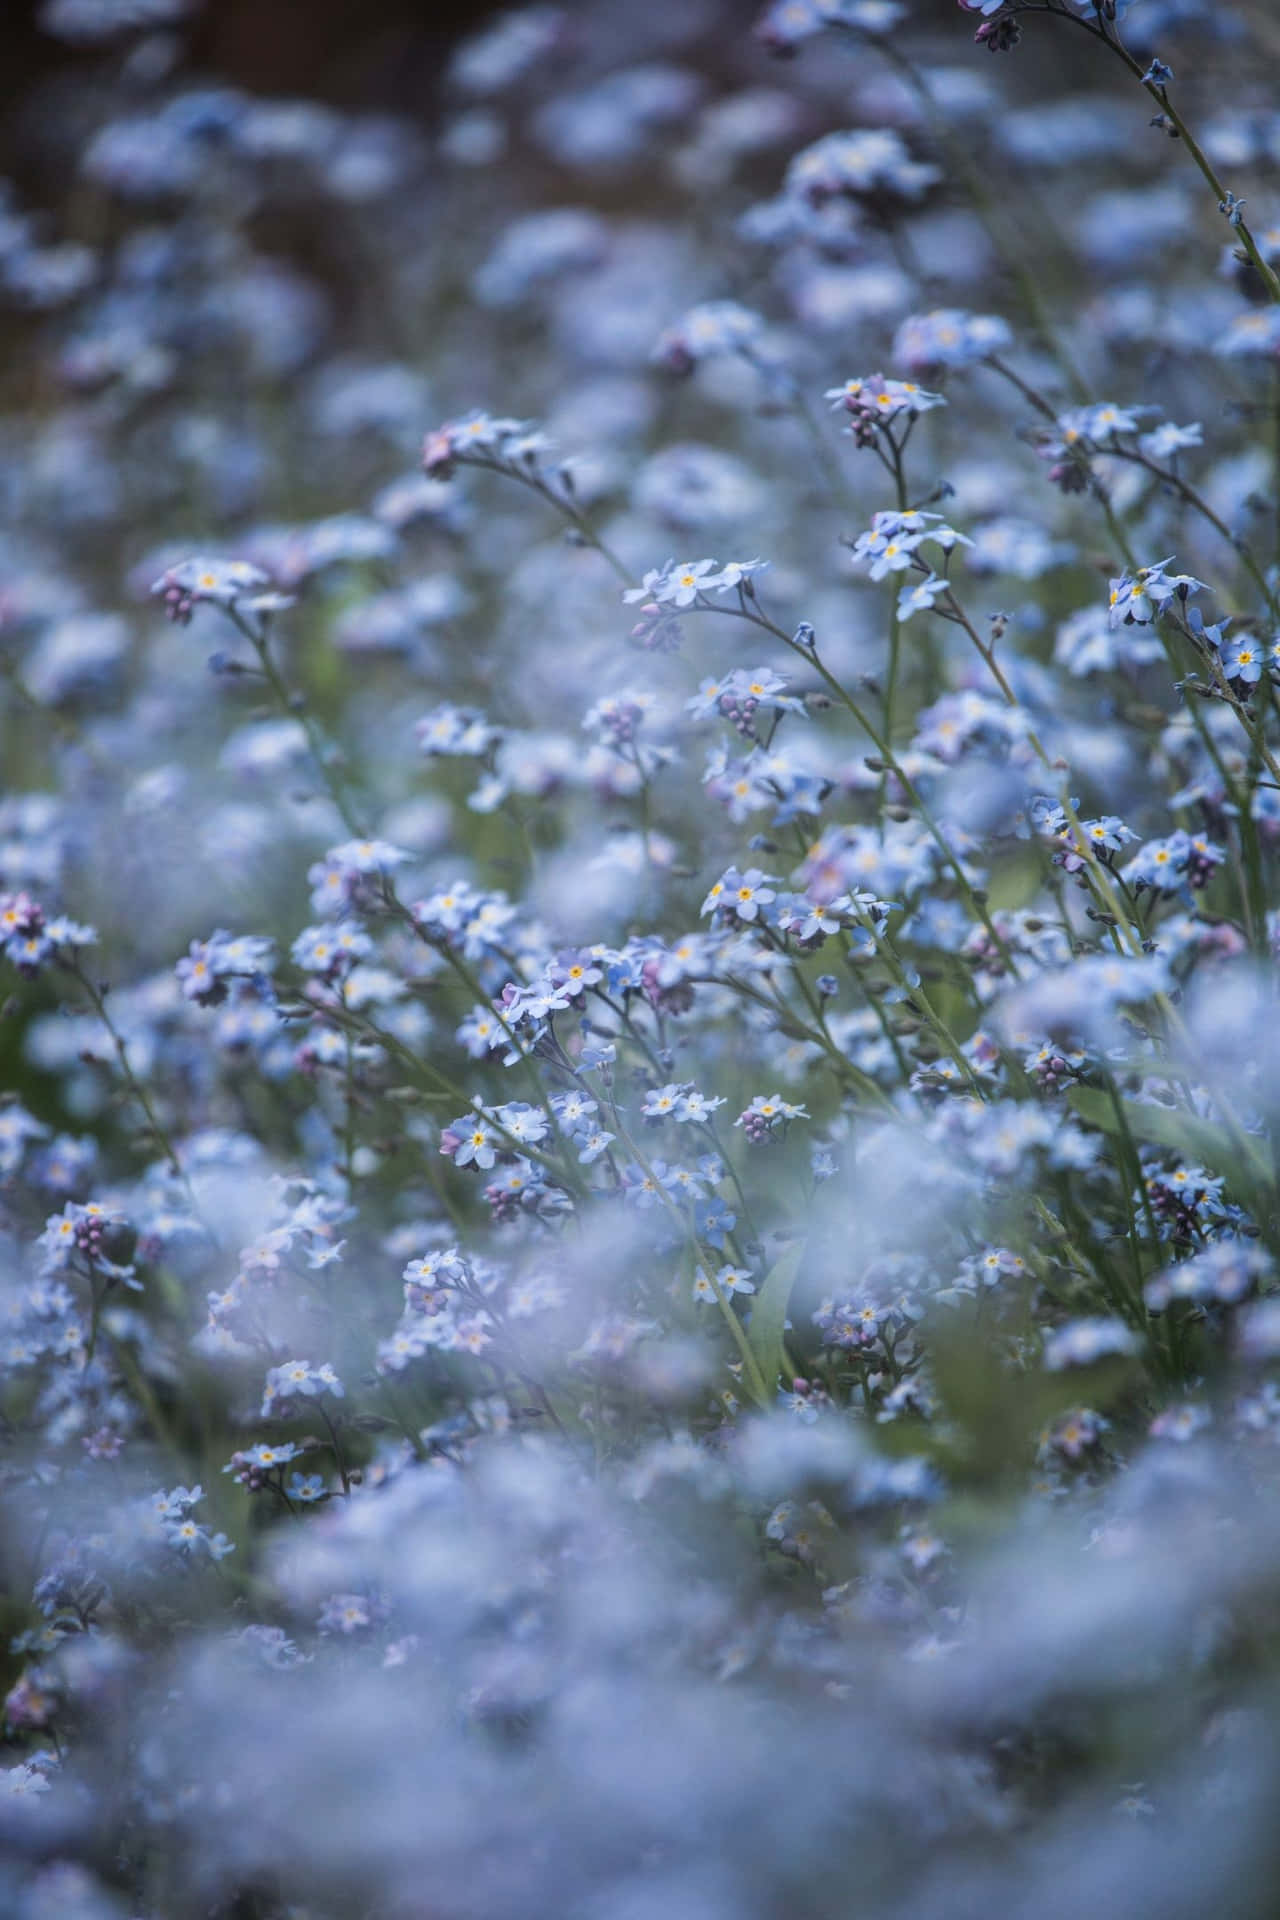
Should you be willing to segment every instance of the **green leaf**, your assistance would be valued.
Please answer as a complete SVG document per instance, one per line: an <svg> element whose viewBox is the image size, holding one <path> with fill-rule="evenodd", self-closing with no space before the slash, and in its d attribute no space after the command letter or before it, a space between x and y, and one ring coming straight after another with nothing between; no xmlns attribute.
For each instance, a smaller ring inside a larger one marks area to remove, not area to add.
<svg viewBox="0 0 1280 1920"><path fill-rule="evenodd" d="M784 1334L790 1298L805 1253L806 1241L801 1237L784 1250L763 1281L752 1303L748 1341L764 1382L772 1393L781 1376L790 1381L792 1373L785 1346Z"/></svg>
<svg viewBox="0 0 1280 1920"><path fill-rule="evenodd" d="M1218 1124L1181 1110L1150 1103L1121 1099L1118 1103L1126 1126L1134 1139L1168 1148L1221 1176L1230 1192L1261 1220L1272 1211L1274 1172L1264 1142L1252 1136L1234 1137ZM1067 1102L1082 1120L1106 1133L1121 1134L1123 1130L1111 1097L1103 1090L1077 1087L1070 1092Z"/></svg>

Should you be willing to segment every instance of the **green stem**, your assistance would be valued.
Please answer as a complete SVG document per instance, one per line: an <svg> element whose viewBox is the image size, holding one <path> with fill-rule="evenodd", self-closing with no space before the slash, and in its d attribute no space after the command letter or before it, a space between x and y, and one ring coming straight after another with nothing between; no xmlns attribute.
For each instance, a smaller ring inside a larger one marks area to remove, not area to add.
<svg viewBox="0 0 1280 1920"><path fill-rule="evenodd" d="M282 712L302 725L316 769L346 828L353 838L362 838L363 830L357 819L343 783L332 764L328 747L316 722L305 703L291 694L271 656L268 624L264 615L261 631L257 630L231 604L224 608L232 623L254 649L260 664L260 669Z"/></svg>
<svg viewBox="0 0 1280 1920"><path fill-rule="evenodd" d="M1203 518L1236 553L1254 584L1264 597L1270 612L1274 615L1276 610L1275 597L1258 563L1246 543L1237 537L1197 490L1174 471L1162 467L1139 450L1113 445L1100 449L1104 454L1136 465L1149 473L1163 485L1175 491L1182 500Z"/></svg>
<svg viewBox="0 0 1280 1920"><path fill-rule="evenodd" d="M1057 334L1048 302L1043 298L1037 279L1027 263L1027 249L1020 236L1007 230L1002 210L988 190L980 169L970 160L968 139L954 136L926 78L890 33L883 36L858 36L899 71L928 113L949 174L962 183L1020 297L1030 325L1062 369L1073 391L1082 399L1086 390Z"/></svg>
<svg viewBox="0 0 1280 1920"><path fill-rule="evenodd" d="M459 465L473 465L515 480L535 493L567 520L583 543L599 554L627 588L636 585L633 574L596 531L591 522L570 496L555 489L537 469L526 470L515 464L471 454L459 457Z"/></svg>
<svg viewBox="0 0 1280 1920"><path fill-rule="evenodd" d="M772 634L816 671L833 698L842 705L866 734L910 800L958 884L961 893L976 918L980 920L1013 977L1019 977L1018 961L996 926L985 903L978 898L960 862L911 779L896 758L883 735L832 672L822 662L815 648L804 646L764 614L743 604L736 608L702 602L699 609L730 617L742 618Z"/></svg>
<svg viewBox="0 0 1280 1920"><path fill-rule="evenodd" d="M1183 144L1190 157L1221 207L1227 205L1227 192L1215 170L1170 99L1166 87L1146 78L1146 71L1114 32L1109 30L1098 16L1092 23L1083 16L1050 4L1015 4L1010 11L1010 17L1025 13L1044 13L1078 26L1113 52L1147 91ZM1248 224L1241 219L1233 226L1272 303L1280 303L1280 278L1263 258Z"/></svg>
<svg viewBox="0 0 1280 1920"><path fill-rule="evenodd" d="M121 1075L130 1093L143 1112L152 1138L163 1154L171 1170L187 1191L193 1210L198 1211L196 1199L189 1179L182 1166L172 1142L158 1118L146 1088L135 1074L129 1062L126 1043L107 1010L105 996L77 961L64 962L87 996L94 1010L110 1037Z"/></svg>

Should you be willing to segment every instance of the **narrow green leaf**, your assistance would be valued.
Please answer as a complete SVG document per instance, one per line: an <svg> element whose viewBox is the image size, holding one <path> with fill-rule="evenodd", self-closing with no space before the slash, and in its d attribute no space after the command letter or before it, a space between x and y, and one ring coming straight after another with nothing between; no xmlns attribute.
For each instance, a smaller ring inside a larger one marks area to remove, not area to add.
<svg viewBox="0 0 1280 1920"><path fill-rule="evenodd" d="M1250 1136L1239 1143L1218 1124L1180 1110L1145 1102L1122 1100L1120 1104L1128 1128L1134 1139L1169 1148L1221 1177L1239 1200L1262 1218L1270 1211L1274 1174L1264 1143ZM1067 1100L1080 1119L1106 1133L1116 1134L1122 1131L1110 1097L1103 1091L1091 1088L1073 1088Z"/></svg>
<svg viewBox="0 0 1280 1920"><path fill-rule="evenodd" d="M771 1392L775 1388L780 1377L791 1378L791 1369L786 1352L784 1334L790 1298L804 1254L806 1243L801 1237L784 1250L763 1281L752 1303L748 1340L763 1379Z"/></svg>

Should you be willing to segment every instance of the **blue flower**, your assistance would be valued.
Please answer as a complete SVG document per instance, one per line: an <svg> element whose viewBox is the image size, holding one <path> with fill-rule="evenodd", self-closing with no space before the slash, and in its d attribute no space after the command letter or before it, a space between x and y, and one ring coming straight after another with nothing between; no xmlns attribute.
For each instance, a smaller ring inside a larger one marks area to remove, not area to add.
<svg viewBox="0 0 1280 1920"><path fill-rule="evenodd" d="M948 591L948 582L931 572L925 579L902 588L898 595L897 610L899 619L905 621L916 613L932 609L939 597Z"/></svg>
<svg viewBox="0 0 1280 1920"><path fill-rule="evenodd" d="M1229 679L1237 679L1247 685L1255 685L1260 679L1268 656L1265 646L1250 635L1242 635L1228 642L1222 651L1221 658L1223 671Z"/></svg>
<svg viewBox="0 0 1280 1920"><path fill-rule="evenodd" d="M296 1472L290 1478L285 1489L290 1499L303 1504L310 1504L324 1499L328 1494L324 1478L318 1474L303 1475Z"/></svg>

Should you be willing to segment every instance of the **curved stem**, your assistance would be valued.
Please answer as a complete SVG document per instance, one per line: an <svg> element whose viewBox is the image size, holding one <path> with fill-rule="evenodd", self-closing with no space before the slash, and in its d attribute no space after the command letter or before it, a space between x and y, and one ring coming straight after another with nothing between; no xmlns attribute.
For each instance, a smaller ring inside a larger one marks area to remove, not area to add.
<svg viewBox="0 0 1280 1920"><path fill-rule="evenodd" d="M282 712L302 724L311 754L322 781L352 838L361 838L363 830L357 819L343 783L332 764L326 744L317 723L307 707L291 695L271 655L268 628L265 617L261 631L255 630L231 604L223 609L239 632L248 640L257 655L262 673Z"/></svg>
<svg viewBox="0 0 1280 1920"><path fill-rule="evenodd" d="M1073 392L1083 399L1085 386L1056 333L1049 307L1026 260L1026 249L1017 235L1006 231L1004 219L979 170L970 159L965 139L954 135L924 74L898 44L893 34L870 36L848 28L899 72L926 109L949 172L962 183L1006 270L1010 273L1030 323L1061 368Z"/></svg>
<svg viewBox="0 0 1280 1920"><path fill-rule="evenodd" d="M1099 41L1117 56L1147 92L1184 145L1193 162L1223 210L1231 204L1227 192L1212 165L1170 99L1166 87L1146 77L1147 73L1114 31L1109 31L1099 16L1092 23L1082 15L1068 11L1057 5L1020 3L1010 7L1009 18L1025 13L1042 13L1074 24ZM1231 221L1245 252L1258 275L1270 301L1280 304L1280 277L1263 258L1248 224L1238 217Z"/></svg>
<svg viewBox="0 0 1280 1920"><path fill-rule="evenodd" d="M870 740L914 806L976 918L980 920L1007 967L1016 979L1019 970L1016 957L999 931L985 903L978 898L956 854L882 734L836 676L822 662L815 648L804 646L764 614L744 605L733 607L699 601L699 610L744 619L772 634L816 672L834 699L845 707Z"/></svg>
<svg viewBox="0 0 1280 1920"><path fill-rule="evenodd" d="M136 1075L128 1059L127 1044L108 1012L104 993L92 980L77 961L69 961L64 963L85 993L99 1019L109 1035L121 1075L130 1093L143 1112L152 1138L163 1154L171 1170L187 1191L194 1211L199 1212L193 1189L170 1138L158 1118L146 1088Z"/></svg>
<svg viewBox="0 0 1280 1920"><path fill-rule="evenodd" d="M529 489L558 511L570 524L582 542L601 556L627 588L636 585L634 575L597 532L583 511L571 497L556 490L537 469L526 470L515 464L470 454L459 456L458 464L475 466L515 480Z"/></svg>
<svg viewBox="0 0 1280 1920"><path fill-rule="evenodd" d="M1175 491L1181 499L1204 519L1235 552L1266 601L1272 616L1276 611L1275 596L1248 545L1234 534L1212 507L1194 487L1174 471L1164 468L1137 449L1114 445L1099 450L1107 457L1116 458L1137 466L1149 473L1163 485Z"/></svg>

